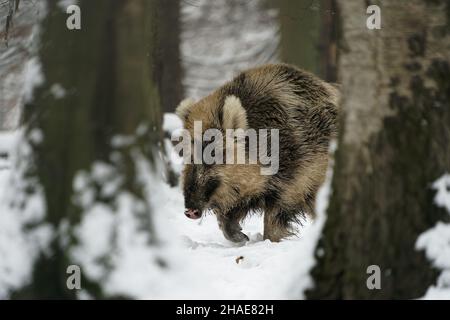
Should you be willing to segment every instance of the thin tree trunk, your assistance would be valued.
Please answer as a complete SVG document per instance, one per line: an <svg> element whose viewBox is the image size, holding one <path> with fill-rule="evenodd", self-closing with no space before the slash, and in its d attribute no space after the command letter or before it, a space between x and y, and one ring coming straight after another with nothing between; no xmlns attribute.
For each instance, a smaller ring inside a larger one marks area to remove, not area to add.
<svg viewBox="0 0 450 320"><path fill-rule="evenodd" d="M13 130L17 128L21 119L23 102L22 99L23 93L24 71L30 58L31 45L33 42L33 28L39 21L39 13L38 6L30 1L26 1L20 2L16 0L9 0L0 2L0 130ZM9 24L8 33L6 31L7 20Z"/></svg>
<svg viewBox="0 0 450 320"><path fill-rule="evenodd" d="M279 13L281 29L281 61L293 64L311 72L318 74L320 70L320 58L319 45L320 25L320 18L321 10L320 1L312 0L302 0L298 1L282 0L278 3L279 5L280 13Z"/></svg>
<svg viewBox="0 0 450 320"><path fill-rule="evenodd" d="M337 81L337 40L339 27L338 20L338 10L336 0L321 0L321 23L320 46L320 73L325 81L333 83Z"/></svg>
<svg viewBox="0 0 450 320"><path fill-rule="evenodd" d="M181 66L180 47L180 4L179 0L172 0L168 1L162 0L157 0L158 35L157 44L157 49L155 52L155 79L158 86L161 99L161 107L164 112L174 112L177 106L184 97L182 83L183 74Z"/></svg>
<svg viewBox="0 0 450 320"><path fill-rule="evenodd" d="M138 182L137 171L133 156L137 151L149 161L153 160L152 152L161 138L161 115L157 90L153 81L152 62L155 40L154 10L152 1L138 0L80 0L79 4L82 12L82 30L72 31L66 28L67 14L53 1L46 1L48 13L41 25L41 43L38 55L45 81L34 90L33 99L25 106L28 137L39 131L43 140L38 143L30 138L34 161L28 174L42 187L46 205L45 219L31 228L47 223L59 231L62 224L69 224L65 234L56 234L47 253L41 253L35 265L30 284L14 294L14 298L75 298L76 291L69 291L66 285L66 269L68 265L75 264L69 250L77 241L74 230L83 218L83 209L74 202L74 179L80 171L89 171L94 163L99 161L110 164L125 179L119 188L144 201L142 185ZM83 289L93 297L104 297L100 283L83 277ZM143 225L154 243L148 205L143 216ZM113 140L117 137L135 137L132 143L115 148ZM109 205L114 212L114 196L106 198L97 193L95 201ZM120 164L111 160L112 151L121 157ZM68 238L66 245L62 240L63 236Z"/></svg>
<svg viewBox="0 0 450 320"><path fill-rule="evenodd" d="M429 185L450 169L450 21L448 1L431 1L417 0L376 2L382 9L382 30L370 30L366 28L366 1L341 1L340 6L342 29L339 76L343 92L343 116L332 186L333 191L328 211L328 217L316 251L318 262L312 273L316 286L306 293L309 298L345 299L364 298L405 299L421 297L435 280L436 274L422 252L415 251L415 243L419 235L444 217L444 212L433 204L433 192ZM368 276L367 267L371 265L378 265L381 270L381 290L369 290L366 283Z"/></svg>

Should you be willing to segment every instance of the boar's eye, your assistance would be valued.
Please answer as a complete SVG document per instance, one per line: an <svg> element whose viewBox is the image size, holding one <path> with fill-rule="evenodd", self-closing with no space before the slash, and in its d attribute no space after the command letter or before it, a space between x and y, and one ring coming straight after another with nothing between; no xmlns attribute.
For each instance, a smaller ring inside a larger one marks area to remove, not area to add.
<svg viewBox="0 0 450 320"><path fill-rule="evenodd" d="M206 199L210 200L209 199L213 194L220 184L220 180L216 178L212 178L208 180L205 186L205 189L204 194L206 198Z"/></svg>

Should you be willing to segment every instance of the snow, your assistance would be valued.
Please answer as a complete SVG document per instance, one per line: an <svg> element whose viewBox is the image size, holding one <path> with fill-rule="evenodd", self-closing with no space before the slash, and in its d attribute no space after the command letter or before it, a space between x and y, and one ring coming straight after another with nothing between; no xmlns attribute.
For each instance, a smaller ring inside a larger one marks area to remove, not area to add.
<svg viewBox="0 0 450 320"><path fill-rule="evenodd" d="M50 93L56 98L54 99L61 99L65 97L67 93L63 86L62 85L57 83L58 84L53 84L50 89Z"/></svg>
<svg viewBox="0 0 450 320"><path fill-rule="evenodd" d="M416 249L420 250L424 250L427 257L435 267L442 271L437 281L437 284L430 287L425 295L422 299L450 299L450 224L448 223L438 222L434 227L426 231L420 235L416 243ZM443 175L432 184L432 188L436 191L434 202L437 206L446 209L450 215L450 174L447 173Z"/></svg>
<svg viewBox="0 0 450 320"><path fill-rule="evenodd" d="M199 221L187 219L184 215L183 197L179 186L171 187L162 181L160 168L154 169L136 152L135 157L141 183L145 186L145 200L138 199L127 193L119 193L115 200L115 209L95 202L95 193L99 192L104 198L118 193L122 181L110 164L95 162L89 172L80 172L74 180L75 202L85 209L82 221L72 233L80 242L68 251L73 260L88 277L100 281L106 293L115 296L123 295L141 299L301 299L305 290L312 287L313 283L310 273L315 264L314 251L326 218L326 210L331 191L332 161L324 184L320 190L317 199L317 217L315 221L307 220L302 227L298 227L299 235L275 244L262 239L262 218L256 215L250 217L243 223L243 230L251 240L242 245L237 245L226 240L219 229L215 217L209 213ZM19 192L27 187L19 177L26 164L16 159L30 159L30 147L23 139L23 130L0 134L0 148L9 152L8 166L0 169L0 298L7 298L10 290L20 287L29 281L34 260L38 252L48 252L48 243L58 233L61 245L68 246L69 224L64 219L56 230L44 223L30 232L23 232L26 223L39 223L45 216L45 203L39 189L31 196ZM416 244L417 250L423 250L434 266L442 271L436 284L428 289L424 299L450 299L450 223L439 222L421 235ZM437 191L433 203L449 210L450 190L450 174L444 174L430 186ZM150 238L142 223L132 212L146 212L147 208L151 208L152 222L157 240ZM170 123L164 126L176 131L179 124L172 115L163 117ZM30 132L33 143L39 143L45 139L40 132ZM82 290L77 296L81 299L91 299L89 292ZM177 157L168 144L170 159ZM27 197L27 206L23 208L19 204ZM332 154L337 146L334 142L329 150ZM120 161L120 157L115 154L114 161Z"/></svg>
<svg viewBox="0 0 450 320"><path fill-rule="evenodd" d="M316 221L305 221L304 226L299 228L299 236L277 243L262 240L262 218L254 215L246 220L243 227L250 240L244 245L237 245L226 240L219 229L215 217L211 214L205 216L199 221L188 220L184 215L184 202L180 187L170 187L141 159L137 159L141 179L143 183L150 181L146 186L146 193L150 201L158 246L148 247L147 238L131 213L136 201L128 193L118 196L116 213L112 215L110 208L95 203L89 186L91 178L102 183L102 188L106 188L114 175L109 165L96 163L90 173L80 174L75 181L75 189L81 192L80 202L88 209L83 220L76 233L81 242L80 246L73 251L73 255L90 277L103 280L105 292L114 295L127 295L134 298L155 299L288 299L303 298L303 291L313 284L309 272L315 263L314 250L325 219L325 212L330 191L331 167L327 176L327 181L318 196L318 217ZM165 128L177 129L175 117L165 115L165 119L171 123L165 124ZM105 264L102 258L113 251L112 258ZM80 297L86 296L84 291ZM116 244L112 245L114 237Z"/></svg>
<svg viewBox="0 0 450 320"><path fill-rule="evenodd" d="M0 299L7 297L11 290L21 287L29 281L34 262L40 253L49 254L49 244L56 233L49 224L43 222L45 218L46 205L42 189L37 181L32 178L25 178L33 166L33 156L30 143L37 145L43 141L44 137L39 130L32 130L27 138L23 129L19 129L15 131L0 132ZM21 1L20 10L15 14L10 32L9 47L0 44L0 79L5 80L0 82L0 129L10 129L17 128L23 105L32 98L34 89L44 81L39 60L33 54L37 48L37 44L35 40L39 33L39 22L47 13L46 2ZM1 15L0 20L2 26L5 17Z"/></svg>
<svg viewBox="0 0 450 320"><path fill-rule="evenodd" d="M255 215L245 221L243 230L251 240L242 246L226 241L217 225L217 221L213 215L207 215L199 222L186 219L183 214L183 199L179 191L175 188L169 193L164 193L157 197L160 211L165 215L160 222L161 227L168 222L179 238L178 249L179 253L178 257L183 257L183 271L178 287L191 288L191 278L195 276L195 281L200 288L176 293L172 298L183 299L291 299L302 298L302 291L312 284L309 271L314 264L313 252L322 226L322 219L315 222L307 221L302 229L298 238L294 238L277 243L262 240L262 219ZM237 263L239 256L244 258Z"/></svg>
<svg viewBox="0 0 450 320"><path fill-rule="evenodd" d="M163 119L163 131L166 132L171 133L182 127L182 121L176 114L172 113L165 113Z"/></svg>
<svg viewBox="0 0 450 320"><path fill-rule="evenodd" d="M436 205L440 207L445 208L449 213L450 215L450 174L446 173L448 174L445 174L436 181L433 184L433 188L437 191L436 195L434 199Z"/></svg>
<svg viewBox="0 0 450 320"><path fill-rule="evenodd" d="M48 245L54 235L54 231L51 226L42 222L45 216L45 203L42 191L36 181L23 179L24 175L29 168L31 156L31 150L22 130L9 134L2 134L3 138L1 142L3 148L8 150L8 165L0 169L0 299L6 298L12 289L21 287L29 281L30 276L34 261L40 252L48 253Z"/></svg>
<svg viewBox="0 0 450 320"><path fill-rule="evenodd" d="M32 101L34 88L40 85L44 82L44 78L43 74L41 70L41 65L38 58L34 57L27 61L25 66L24 73L23 83L24 91L23 96L26 102Z"/></svg>
<svg viewBox="0 0 450 320"><path fill-rule="evenodd" d="M0 154L5 154L5 155L10 153L14 147L15 143L16 144L15 140L17 139L17 132L11 131L0 131Z"/></svg>
<svg viewBox="0 0 450 320"><path fill-rule="evenodd" d="M214 215L208 214L199 221L187 219L184 215L183 195L179 187L171 187L162 181L159 169L153 169L137 152L134 156L140 178L139 182L145 184L146 201L120 191L115 199L115 210L95 201L95 193L99 192L104 196L115 194L120 190L121 178L117 176L114 166L97 161L88 172L79 172L74 181L75 195L73 201L84 209L83 220L72 232L79 243L67 250L73 262L80 266L85 275L100 282L104 291L108 294L116 296L124 295L139 299L303 299L303 291L313 284L309 272L315 263L314 250L325 219L325 211L330 191L331 169L328 173L327 181L318 196L318 218L314 221L305 221L303 227L299 227L299 235L275 244L262 239L262 218L254 214L244 222L243 230L251 240L242 245L237 245L226 240L219 229ZM1 201L0 208L0 298L5 298L10 290L26 283L29 279L35 253L31 255L30 250L43 251L56 232L44 224L39 232L35 230L31 246L29 236L22 232L23 221L42 220L45 205L39 196L29 203L37 210L32 216L14 210ZM156 238L150 238L145 225L133 212L144 212L151 207L152 221ZM14 170L0 170L0 195L4 195L14 174ZM68 245L68 222L64 219L58 228L61 245ZM177 121L171 116L166 117L170 123L165 125L175 130ZM89 291L81 290L78 295L80 299L90 299ZM10 137L9 141L21 141ZM102 186L96 191L95 186Z"/></svg>
<svg viewBox="0 0 450 320"><path fill-rule="evenodd" d="M417 248L425 250L427 257L432 260L434 266L440 269L450 269L450 224L446 224L439 221L433 228L428 230L422 234L419 238L417 242Z"/></svg>

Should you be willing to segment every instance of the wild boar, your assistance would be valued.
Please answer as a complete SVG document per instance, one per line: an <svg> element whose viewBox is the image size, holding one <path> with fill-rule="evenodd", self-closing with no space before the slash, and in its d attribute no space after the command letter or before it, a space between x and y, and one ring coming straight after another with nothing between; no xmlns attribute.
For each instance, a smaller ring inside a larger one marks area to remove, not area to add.
<svg viewBox="0 0 450 320"><path fill-rule="evenodd" d="M186 216L193 219L199 219L205 211L211 210L217 217L219 225L226 239L235 242L247 241L248 237L243 233L240 223L249 213L264 213L264 238L276 242L294 233L294 224L299 222L306 215L314 216L314 209L316 194L325 177L328 161L328 150L330 139L337 135L337 125L339 93L336 87L323 81L309 73L287 64L271 64L254 68L243 72L208 96L198 101L186 100L179 105L176 112L183 121L185 130L194 138L195 123L200 122L202 133L210 129L217 129L224 133L231 129L254 130L259 136L262 129L276 130L278 137L277 153L279 166L273 175L261 173L262 162L229 164L219 163L186 163L182 175L182 186L185 200ZM243 143L246 153L250 152L249 141L247 136ZM235 153L235 149L225 150L225 143L220 141L225 153ZM273 146L268 146L268 155L273 151ZM218 144L215 139L211 144ZM202 149L206 146L203 140Z"/></svg>

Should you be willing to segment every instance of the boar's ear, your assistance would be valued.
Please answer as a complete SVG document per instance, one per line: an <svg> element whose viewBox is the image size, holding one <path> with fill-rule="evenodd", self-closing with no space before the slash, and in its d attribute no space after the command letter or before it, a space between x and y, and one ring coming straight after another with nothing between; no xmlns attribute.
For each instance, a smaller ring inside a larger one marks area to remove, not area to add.
<svg viewBox="0 0 450 320"><path fill-rule="evenodd" d="M224 129L248 129L247 116L245 109L242 106L240 99L233 95L231 95L226 97L223 108L223 122L222 124Z"/></svg>
<svg viewBox="0 0 450 320"><path fill-rule="evenodd" d="M191 106L195 104L195 100L191 98L186 98L188 99L185 99L180 103L176 109L176 114L184 121L189 113L189 110Z"/></svg>

